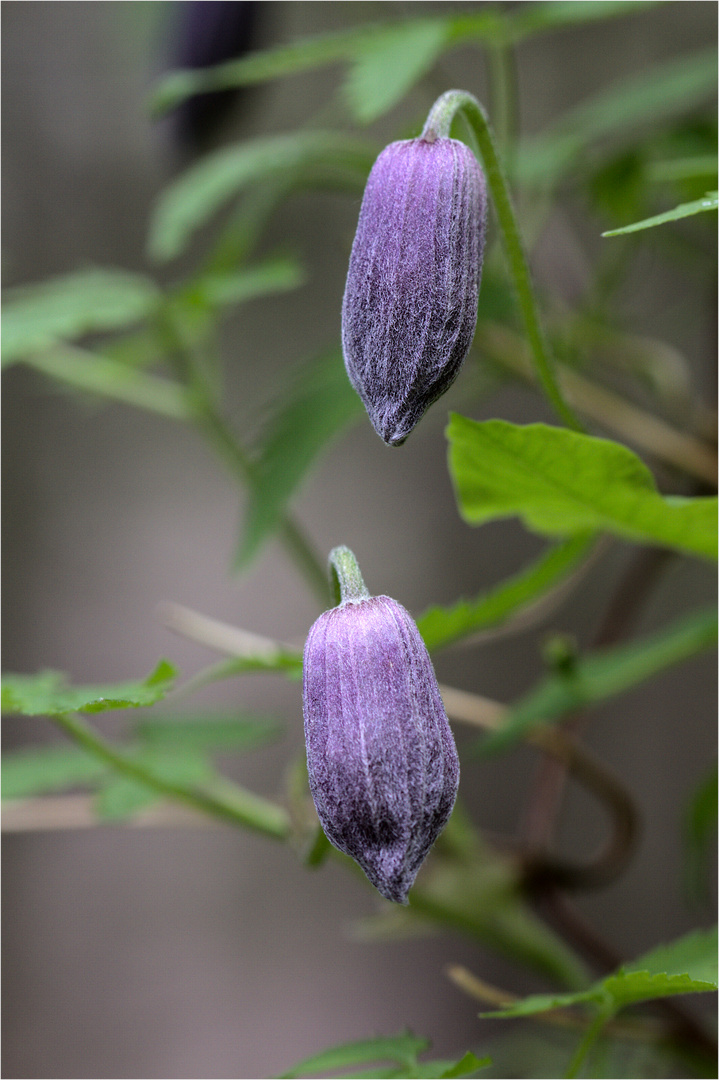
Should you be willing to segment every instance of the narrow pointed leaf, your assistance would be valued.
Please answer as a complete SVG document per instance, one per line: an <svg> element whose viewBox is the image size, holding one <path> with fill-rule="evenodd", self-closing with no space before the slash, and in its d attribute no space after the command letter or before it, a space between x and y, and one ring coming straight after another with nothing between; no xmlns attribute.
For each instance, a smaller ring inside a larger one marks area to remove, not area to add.
<svg viewBox="0 0 719 1080"><path fill-rule="evenodd" d="M502 727L483 738L478 745L482 753L492 753L505 749L542 725L557 720L566 713L624 692L670 666L681 662L714 645L717 640L717 614L715 609L709 609L680 620L668 629L641 640L603 650L579 658L568 672L550 674L521 701L511 709Z"/></svg>
<svg viewBox="0 0 719 1080"><path fill-rule="evenodd" d="M260 138L224 148L207 155L180 176L163 191L156 205L151 222L149 240L149 253L152 258L162 261L175 257L182 251L196 229L211 218L229 199L251 183L286 174L293 169L334 165L345 168L348 164L367 173L371 165L375 152L364 142L340 132L302 131L296 133Z"/></svg>
<svg viewBox="0 0 719 1080"><path fill-rule="evenodd" d="M2 799L24 799L59 791L72 787L91 784L106 774L108 767L82 749L62 746L45 746L5 752L2 757Z"/></svg>
<svg viewBox="0 0 719 1080"><path fill-rule="evenodd" d="M711 559L717 558L717 499L708 497L686 498L662 496L657 492L652 474L634 453L616 442L542 424L521 426L498 420L476 422L454 414L449 425L450 466L462 515L471 525L518 515L530 530L549 536L569 536L592 530L603 530L636 542L670 547Z"/></svg>
<svg viewBox="0 0 719 1080"><path fill-rule="evenodd" d="M344 87L344 93L355 117L360 123L369 123L391 109L423 75L429 71L442 51L448 39L448 23L445 18L413 20L403 24L387 26L359 48Z"/></svg>
<svg viewBox="0 0 719 1080"><path fill-rule="evenodd" d="M319 455L332 439L363 415L362 404L349 383L341 357L333 353L301 366L288 381L286 389L276 401L259 446L259 456L256 469L256 480L251 489L237 562L238 567L245 568L282 521L287 505Z"/></svg>
<svg viewBox="0 0 719 1080"><path fill-rule="evenodd" d="M433 606L417 619L417 624L429 650L438 649L485 629L501 626L515 614L540 602L546 594L566 580L588 555L595 541L594 534L580 535L566 542L551 548L532 564L486 593L471 601L461 600L448 607Z"/></svg>
<svg viewBox="0 0 719 1080"><path fill-rule="evenodd" d="M643 230L700 213L717 209L719 202L719 192L708 192L702 199L679 205L673 209L632 224L604 232L602 236L607 237L631 233Z"/></svg>
<svg viewBox="0 0 719 1080"><path fill-rule="evenodd" d="M118 270L107 270L98 268L65 275L37 284L10 289L4 295L2 313L2 363L15 361L46 349L58 341L75 339L94 331L115 330L138 322L147 316L159 303L159 292L149 277Z"/></svg>

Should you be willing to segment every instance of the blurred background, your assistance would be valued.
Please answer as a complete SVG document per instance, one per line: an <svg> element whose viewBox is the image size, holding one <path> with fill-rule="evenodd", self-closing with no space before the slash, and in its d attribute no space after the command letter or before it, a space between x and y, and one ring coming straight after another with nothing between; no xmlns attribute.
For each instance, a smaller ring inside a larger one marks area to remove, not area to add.
<svg viewBox="0 0 719 1080"><path fill-rule="evenodd" d="M381 901L366 883L334 864L309 872L286 846L212 824L205 828L104 827L6 834L3 845L4 1075L8 1077L262 1077L335 1042L409 1028L432 1038L438 1056L487 1047L498 1026L477 1020L478 1006L445 979L444 965L459 961L488 981L518 994L546 986L478 944L451 935L392 942L360 941L355 921L378 910ZM228 623L300 645L318 609L280 547L271 544L246 577L233 577L230 568L241 511L231 483L196 435L181 426L125 407L72 396L20 366L4 377L3 668L16 672L61 669L79 683L142 677L165 655L188 676L214 660L211 651L170 634L156 613L161 601L175 601ZM5 285L25 284L88 265L143 269L148 215L160 190L194 153L171 119L152 123L146 110L150 88L178 56L183 3L3 3L3 264ZM296 504L296 513L323 556L339 542L355 550L371 593L389 593L416 615L432 604L474 595L522 567L542 546L514 521L472 530L459 519L446 469L444 430L448 408L523 422L552 418L536 395L515 386L469 404L470 371L428 415L406 447L390 453L363 419L325 455ZM623 955L631 957L694 926L680 887L680 813L715 746L714 663L704 657L594 711L586 741L633 787L645 822L641 848L629 870L615 886L580 900L580 907ZM222 330L228 373L226 408L240 431L296 362L337 342L342 290L360 199L306 192L279 207L263 246L297 249L309 268L307 284L295 292L244 305ZM521 129L533 132L616 77L716 41L716 5L673 2L527 42L518 51ZM679 347L711 401L714 333L694 283L651 257L651 244L625 302L636 328ZM206 689L200 702L277 716L287 725L283 743L228 762L228 770L251 789L277 797L289 765L302 750L300 686L257 674ZM295 129L309 115L337 119L328 105L340 75L334 67L249 89L233 103L208 145ZM541 672L546 627L437 656L439 681L509 702L530 687ZM462 793L476 823L493 833L515 832L537 759L528 751L463 766ZM252 41L256 47L446 4L257 3ZM600 228L570 207L554 216L537 246L534 267L537 280L571 302L589 275ZM371 129L378 146L411 130L440 91L457 85L485 98L488 74L478 51L459 48L443 59L431 81ZM550 626L590 645L632 551L615 543L568 604L552 615ZM642 613L636 631L648 632L715 594L712 572L692 560L673 559ZM562 850L580 857L604 836L603 816L586 795L570 790L562 821ZM14 718L4 723L5 747L59 739L48 722ZM110 737L122 733L122 720L111 715L99 724Z"/></svg>

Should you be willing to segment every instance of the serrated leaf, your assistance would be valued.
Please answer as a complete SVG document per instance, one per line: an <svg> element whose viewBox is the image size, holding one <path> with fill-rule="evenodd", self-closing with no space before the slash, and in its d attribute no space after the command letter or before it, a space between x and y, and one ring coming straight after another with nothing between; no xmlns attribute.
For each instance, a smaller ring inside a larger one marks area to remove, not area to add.
<svg viewBox="0 0 719 1080"><path fill-rule="evenodd" d="M166 747L145 747L126 755L128 759L141 766L161 781L175 785L196 787L211 780L214 774L207 758L193 747L176 747L171 749ZM94 803L97 816L104 820L119 820L127 818L161 799L162 795L154 788L126 775L113 774L99 790Z"/></svg>
<svg viewBox="0 0 719 1080"><path fill-rule="evenodd" d="M181 252L194 232L230 199L250 183L285 174L290 170L309 167L350 166L367 174L376 154L366 143L340 132L301 131L291 134L260 138L222 149L207 155L180 176L163 191L153 211L148 244L150 257L162 261L175 257Z"/></svg>
<svg viewBox="0 0 719 1080"><path fill-rule="evenodd" d="M504 1010L482 1014L488 1017L520 1017L591 1002L612 1013L625 1006L668 996L685 993L709 992L717 989L717 932L714 928L706 931L695 931L666 946L661 946L594 984L589 989L575 993L561 994L531 995Z"/></svg>
<svg viewBox="0 0 719 1080"><path fill-rule="evenodd" d="M626 234L643 230L700 213L716 209L719 204L719 192L714 191L708 193L701 199L679 205L673 209L632 224L604 232L600 235L607 237Z"/></svg>
<svg viewBox="0 0 719 1080"><path fill-rule="evenodd" d="M542 680L538 686L510 710L502 726L482 739L478 747L481 752L487 754L506 749L538 727L558 719L567 713L624 692L670 666L681 662L714 645L717 640L717 612L710 608L678 621L668 629L639 641L602 650L577 659L567 671L554 673Z"/></svg>
<svg viewBox="0 0 719 1080"><path fill-rule="evenodd" d="M7 714L52 716L70 712L86 712L93 713L107 710L154 705L170 690L178 672L167 660L162 660L150 675L142 680L95 686L68 687L65 674L54 671L46 671L33 676L5 674L2 679L2 711Z"/></svg>
<svg viewBox="0 0 719 1080"><path fill-rule="evenodd" d="M60 276L38 284L10 289L4 294L2 310L2 363L18 360L43 350L60 340L73 340L91 332L121 328L142 320L158 305L159 294L155 284L145 276L117 270L94 269Z"/></svg>
<svg viewBox="0 0 719 1080"><path fill-rule="evenodd" d="M550 182L581 160L587 149L602 138L625 136L638 125L657 124L716 94L716 52L712 48L643 70L641 74L611 85L567 113L540 135L526 141L519 147L514 164L515 175L524 183Z"/></svg>
<svg viewBox="0 0 719 1080"><path fill-rule="evenodd" d="M408 1031L394 1036L383 1036L341 1044L305 1059L283 1074L281 1080L287 1080L305 1075L314 1076L318 1072L327 1072L347 1068L359 1063L387 1059L403 1064L414 1062L417 1055L429 1047L429 1040L415 1036Z"/></svg>
<svg viewBox="0 0 719 1080"><path fill-rule="evenodd" d="M259 454L246 512L244 529L236 565L245 568L281 522L287 505L319 454L332 439L363 414L363 405L349 382L341 356L333 353L301 366L287 382L287 387L275 403L259 447Z"/></svg>
<svg viewBox="0 0 719 1080"><path fill-rule="evenodd" d="M631 450L612 441L542 424L519 426L500 420L476 422L453 413L449 426L450 466L462 515L471 525L518 515L529 529L547 536L571 536L582 532L603 530L636 542L666 546L711 559L717 558L717 499L708 497L686 498L661 496L657 491L651 472Z"/></svg>
<svg viewBox="0 0 719 1080"><path fill-rule="evenodd" d="M241 752L248 751L276 740L282 732L282 726L276 721L269 718L219 717L144 719L134 725L134 732L140 739L155 746L167 746L184 750L191 748L210 750L231 750Z"/></svg>
<svg viewBox="0 0 719 1080"><path fill-rule="evenodd" d="M432 19L409 20L405 23L378 29L372 38L364 41L357 51L343 88L344 94L356 119L362 123L369 123L391 109L419 79L429 71L442 51L448 39L448 20L440 18Z"/></svg>
<svg viewBox="0 0 719 1080"><path fill-rule="evenodd" d="M580 535L543 553L539 559L516 575L501 583L495 588L471 601L461 600L448 607L433 606L416 620L428 650L439 649L486 628L500 626L514 614L541 600L544 595L567 578L588 554L594 544L594 535Z"/></svg>
<svg viewBox="0 0 719 1080"><path fill-rule="evenodd" d="M107 773L109 767L81 749L62 746L44 746L35 748L4 752L2 758L2 798L7 799L20 799L43 795L79 785L92 784Z"/></svg>
<svg viewBox="0 0 719 1080"><path fill-rule="evenodd" d="M75 390L104 397L153 412L173 420L188 421L192 415L184 388L174 381L139 370L111 357L59 344L47 352L25 358L28 365Z"/></svg>

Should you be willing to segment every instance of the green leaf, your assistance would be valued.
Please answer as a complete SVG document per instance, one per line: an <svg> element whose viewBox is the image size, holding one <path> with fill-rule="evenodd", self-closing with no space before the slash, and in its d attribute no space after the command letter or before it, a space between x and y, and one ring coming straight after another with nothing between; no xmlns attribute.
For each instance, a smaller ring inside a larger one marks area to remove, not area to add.
<svg viewBox="0 0 719 1080"><path fill-rule="evenodd" d="M319 1072L327 1072L350 1067L356 1064L384 1059L395 1061L403 1065L414 1063L417 1055L429 1047L429 1040L415 1036L408 1031L394 1036L383 1036L341 1044L305 1059L283 1074L281 1080L287 1080L304 1075L314 1076Z"/></svg>
<svg viewBox="0 0 719 1080"><path fill-rule="evenodd" d="M417 623L428 650L438 649L486 628L500 626L513 615L539 602L551 590L559 586L588 555L595 541L594 534L580 535L549 549L535 562L488 592L471 601L461 600L448 607L433 606L418 618Z"/></svg>
<svg viewBox="0 0 719 1080"><path fill-rule="evenodd" d="M548 676L520 702L510 710L501 728L484 737L478 745L481 752L490 753L505 749L535 729L572 711L622 693L668 667L681 662L714 645L717 639L717 612L712 608L691 615L675 623L668 629L639 641L598 651L575 660L567 671L554 673Z"/></svg>
<svg viewBox="0 0 719 1080"><path fill-rule="evenodd" d="M2 363L19 360L47 348L60 340L74 339L92 332L118 329L140 321L156 307L160 296L155 284L147 277L118 270L94 269L61 276L39 284L15 288L7 291L3 299L2 318Z"/></svg>
<svg viewBox="0 0 719 1080"><path fill-rule="evenodd" d="M5 752L2 757L2 798L7 799L18 799L34 797L76 786L95 782L107 773L107 766L81 749L61 746L45 746L36 748Z"/></svg>
<svg viewBox="0 0 719 1080"><path fill-rule="evenodd" d="M613 1013L625 1006L676 994L709 992L717 989L717 930L713 929L692 932L668 945L659 947L594 984L588 989L577 993L561 994L532 995L503 1010L482 1015L488 1017L519 1017L591 1002Z"/></svg>
<svg viewBox="0 0 719 1080"><path fill-rule="evenodd" d="M441 1064L445 1064L444 1071L438 1072L425 1074L431 1076L439 1075L440 1080L450 1080L450 1078L471 1077L478 1071L490 1065L492 1060L488 1057L478 1059L473 1052L469 1051L459 1060L455 1064L441 1063L439 1062L427 1064L433 1064L438 1068Z"/></svg>
<svg viewBox="0 0 719 1080"><path fill-rule="evenodd" d="M162 115L194 94L255 84L317 68L352 56L368 41L386 28L380 24L361 24L336 32L302 39L203 70L181 70L169 73L159 83L150 101L150 108L154 116Z"/></svg>
<svg viewBox="0 0 719 1080"><path fill-rule="evenodd" d="M214 772L205 756L192 747L185 746L169 748L152 746L142 748L126 755L128 759L141 766L162 782L177 785L195 787L208 782L213 778ZM106 820L118 820L125 819L161 799L162 795L153 787L127 775L112 774L98 792L95 801L95 810L100 818Z"/></svg>
<svg viewBox="0 0 719 1080"><path fill-rule="evenodd" d="M666 546L712 559L716 557L717 499L708 497L686 498L660 496L650 472L635 454L616 442L542 424L519 426L498 419L479 423L453 413L449 426L450 466L462 515L471 525L518 515L529 529L544 535L557 536L604 530L635 542Z"/></svg>
<svg viewBox="0 0 719 1080"><path fill-rule="evenodd" d="M685 872L689 896L695 900L708 900L708 864L715 847L711 842L717 831L718 795L717 765L715 763L709 773L694 793L685 813L683 826L685 853Z"/></svg>
<svg viewBox="0 0 719 1080"><path fill-rule="evenodd" d="M673 209L635 223L619 228L601 233L603 237L616 236L643 230L672 221L677 220L703 212L717 209L719 202L719 192L715 191L708 193L701 199L679 205Z"/></svg>
<svg viewBox="0 0 719 1080"><path fill-rule="evenodd" d="M302 266L296 258L291 256L275 256L255 266L244 268L230 273L206 275L193 282L189 289L190 294L197 297L204 304L211 307L242 303L265 295L289 291L303 284L305 276Z"/></svg>
<svg viewBox="0 0 719 1080"><path fill-rule="evenodd" d="M167 187L159 198L152 217L148 244L150 257L162 261L175 257L184 249L192 234L231 198L249 184L299 169L353 168L365 176L375 157L375 150L354 137L339 132L301 131L296 133L255 139L236 146L225 147L204 157Z"/></svg>
<svg viewBox="0 0 719 1080"><path fill-rule="evenodd" d="M514 165L515 174L523 183L553 182L566 170L577 166L588 148L603 138L620 136L625 137L639 125L656 125L716 94L716 52L713 48L646 69L639 74L603 90L594 97L574 108L539 136L521 143Z"/></svg>
<svg viewBox="0 0 719 1080"><path fill-rule="evenodd" d="M645 3L644 0L547 0L547 2L531 4L519 9L508 19L509 28L508 35L515 44L528 37L543 32L551 32L583 23L630 15L658 5L656 2Z"/></svg>
<svg viewBox="0 0 719 1080"><path fill-rule="evenodd" d="M167 746L185 750L192 748L211 750L229 750L243 752L252 750L276 740L282 732L282 727L278 722L269 718L219 717L197 717L162 719L143 719L134 725L134 733L144 741L156 747Z"/></svg>
<svg viewBox="0 0 719 1080"><path fill-rule="evenodd" d="M259 453L247 508L243 535L236 565L244 569L282 521L287 505L317 457L332 439L363 414L363 405L349 382L341 356L333 352L296 369L274 406L259 447Z"/></svg>
<svg viewBox="0 0 719 1080"><path fill-rule="evenodd" d="M8 714L53 716L71 712L86 712L93 713L108 710L152 705L163 698L170 689L177 675L176 669L166 660L162 660L151 674L143 680L96 686L72 687L67 685L66 676L60 672L46 671L34 676L8 675L2 677L2 712Z"/></svg>
<svg viewBox="0 0 719 1080"><path fill-rule="evenodd" d="M431 19L409 20L403 24L386 26L358 48L344 87L344 94L356 119L362 123L368 123L376 119L397 104L412 86L431 69L448 40L448 19Z"/></svg>
<svg viewBox="0 0 719 1080"><path fill-rule="evenodd" d="M138 370L121 361L74 347L57 345L51 351L26 358L30 366L46 375L79 391L94 394L153 412L173 420L187 421L192 416L184 388L169 379Z"/></svg>

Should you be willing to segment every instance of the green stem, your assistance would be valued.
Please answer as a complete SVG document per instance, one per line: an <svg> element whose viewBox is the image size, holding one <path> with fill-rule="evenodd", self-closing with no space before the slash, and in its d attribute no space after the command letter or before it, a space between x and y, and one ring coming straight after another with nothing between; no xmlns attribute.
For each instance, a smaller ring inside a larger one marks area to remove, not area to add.
<svg viewBox="0 0 719 1080"><path fill-rule="evenodd" d="M237 479L243 484L253 485L259 483L257 468L247 453L238 441L216 406L201 365L196 359L193 349L184 339L181 329L177 327L170 309L166 322L176 349L175 360L188 387L190 404L195 419L204 435ZM286 550L323 606L326 602L327 588L326 574L322 564L300 526L287 513L279 529L279 537Z"/></svg>
<svg viewBox="0 0 719 1080"><path fill-rule="evenodd" d="M494 204L527 335L531 348L539 379L548 398L560 418L570 427L579 431L583 430L581 424L561 394L554 372L551 354L541 326L527 259L524 251L508 184L501 164L494 137L485 111L475 97L463 91L449 90L437 100L430 111L421 137L429 142L449 136L454 115L461 110L471 125L477 140Z"/></svg>
<svg viewBox="0 0 719 1080"><path fill-rule="evenodd" d="M592 1048L611 1016L611 1012L602 1009L597 1015L587 1029L572 1059L565 1075L566 1080L576 1080L589 1052Z"/></svg>
<svg viewBox="0 0 719 1080"><path fill-rule="evenodd" d="M329 557L329 563L331 587L335 605L359 602L370 598L354 554L346 546L339 546L332 550Z"/></svg>
<svg viewBox="0 0 719 1080"><path fill-rule="evenodd" d="M285 840L290 834L290 820L284 808L225 780L212 792L193 789L163 779L144 766L113 746L75 714L61 714L53 717L54 722L63 729L68 736L89 753L112 767L118 772L149 787L163 797L167 797L236 826L248 828L276 839Z"/></svg>

